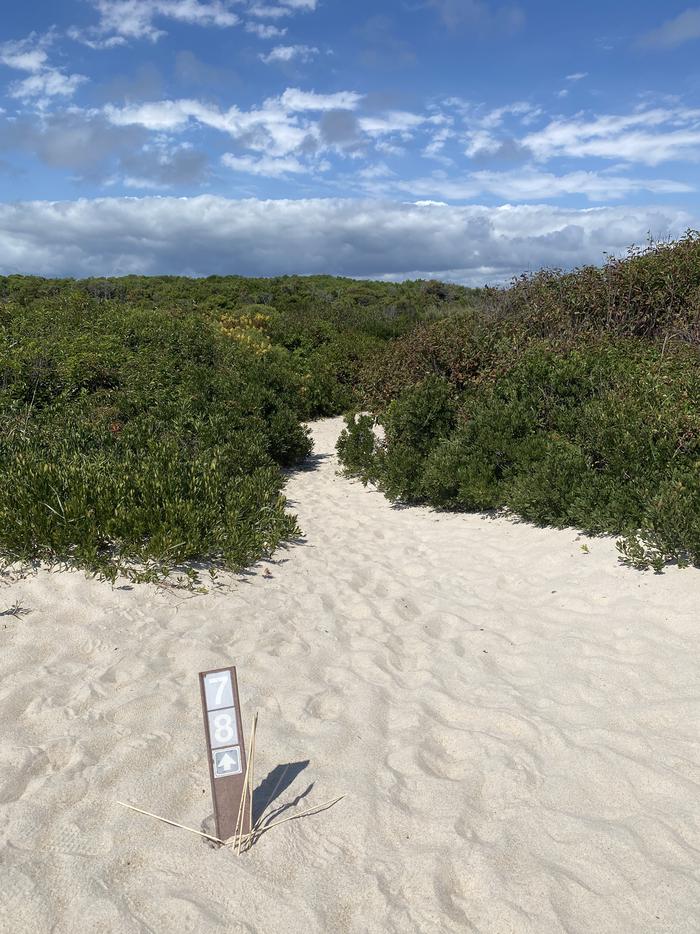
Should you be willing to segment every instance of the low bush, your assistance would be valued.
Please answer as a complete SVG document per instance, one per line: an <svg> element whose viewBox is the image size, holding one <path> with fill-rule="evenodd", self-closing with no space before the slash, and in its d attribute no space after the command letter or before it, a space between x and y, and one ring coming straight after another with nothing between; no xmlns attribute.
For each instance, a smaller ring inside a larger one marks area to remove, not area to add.
<svg viewBox="0 0 700 934"><path fill-rule="evenodd" d="M588 532L622 535L621 552L634 565L659 567L667 561L700 563L700 355L692 348L663 349L648 343L623 339L590 341L564 353L545 345L531 346L507 372L492 382L471 384L458 395L449 381L432 377L405 391L379 418L385 429L384 439L369 441L367 420L350 419L339 451L347 470L375 481L391 498L431 504L440 508L475 510L506 509L530 521L558 526L573 526Z"/></svg>
<svg viewBox="0 0 700 934"><path fill-rule="evenodd" d="M632 247L624 257L610 256L602 267L585 266L568 273L552 270L544 270L522 276L497 298L500 315L517 321L531 334L537 337L574 336L606 333L617 336L650 339L672 338L695 344L700 343L700 232L689 231L677 241L654 243L642 248Z"/></svg>
<svg viewBox="0 0 700 934"><path fill-rule="evenodd" d="M135 579L156 579L175 567L207 560L227 568L244 567L298 532L295 519L285 511L280 465L290 465L309 452L311 444L295 410L290 374L279 361L267 361L226 336L196 313L135 309L68 294L58 303L35 302L3 307L0 318L0 557L4 562L63 561L113 579L121 572Z"/></svg>
<svg viewBox="0 0 700 934"><path fill-rule="evenodd" d="M341 432L337 444L339 458L344 467L347 474L360 478L365 484L371 480L377 480L377 468L376 459L379 455L376 445L376 440L374 431L375 423L375 418L370 415L361 413L345 415L345 422L346 428Z"/></svg>
<svg viewBox="0 0 700 934"><path fill-rule="evenodd" d="M603 267L585 266L568 272L546 269L519 277L507 289L487 289L464 297L461 307L449 316L434 320L425 312L413 328L400 335L359 370L362 404L373 411L383 410L398 394L432 374L442 377L460 389L470 383L494 380L507 371L529 346L545 343L562 352L595 338L633 338L661 345L671 343L700 347L700 233L690 231L678 241L631 249L624 258L609 257Z"/></svg>

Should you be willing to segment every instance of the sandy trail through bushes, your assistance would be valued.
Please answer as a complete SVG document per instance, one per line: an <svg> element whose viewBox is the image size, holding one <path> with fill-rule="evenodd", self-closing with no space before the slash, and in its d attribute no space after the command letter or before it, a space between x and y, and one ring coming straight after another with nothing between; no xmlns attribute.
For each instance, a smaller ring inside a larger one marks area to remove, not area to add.
<svg viewBox="0 0 700 934"><path fill-rule="evenodd" d="M576 534L475 517L393 508L380 494L337 476L333 447L342 423L334 418L314 424L316 452L308 468L292 475L287 492L307 538L228 585L194 597L146 586L114 588L76 573L44 573L0 587L0 619L0 929L9 932L326 932L482 932L494 934L697 932L700 927L700 572L671 569L661 577L619 567L612 541L589 541L586 555ZM117 806L119 798L199 828L212 826L196 672L237 663L245 715L259 711L257 779L288 762L293 780L271 807L311 807L344 792L345 800L322 814L275 828L242 857Z"/></svg>

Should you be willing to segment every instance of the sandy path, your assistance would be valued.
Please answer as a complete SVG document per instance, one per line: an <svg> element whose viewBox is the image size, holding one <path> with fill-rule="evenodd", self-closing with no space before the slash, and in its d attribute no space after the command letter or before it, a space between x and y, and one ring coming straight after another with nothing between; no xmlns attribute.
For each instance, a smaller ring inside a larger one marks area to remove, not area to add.
<svg viewBox="0 0 700 934"><path fill-rule="evenodd" d="M0 588L0 612L18 601L18 615L0 615L0 929L9 932L325 932L444 932L695 933L700 929L700 572L671 570L661 577L621 568L612 542L592 541L585 555L575 534L418 509L393 509L379 494L337 476L332 452L341 422L317 422L314 467L293 475L287 489L307 539L227 588L188 598L148 587L114 588L71 573L44 573ZM330 811L274 829L241 859L195 837L116 807L117 797L201 828L211 812L197 687L198 670L237 663L244 711L260 711L258 778L283 763L306 763L274 806L301 799L299 809L344 793L347 797Z"/></svg>

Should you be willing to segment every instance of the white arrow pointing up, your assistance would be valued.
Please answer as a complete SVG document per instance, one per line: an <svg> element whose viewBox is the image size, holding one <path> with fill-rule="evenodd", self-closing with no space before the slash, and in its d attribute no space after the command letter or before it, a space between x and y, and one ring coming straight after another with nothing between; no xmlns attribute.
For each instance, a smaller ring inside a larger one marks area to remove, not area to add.
<svg viewBox="0 0 700 934"><path fill-rule="evenodd" d="M231 770L234 766L236 764L234 759L227 752L219 761L219 768L225 771Z"/></svg>

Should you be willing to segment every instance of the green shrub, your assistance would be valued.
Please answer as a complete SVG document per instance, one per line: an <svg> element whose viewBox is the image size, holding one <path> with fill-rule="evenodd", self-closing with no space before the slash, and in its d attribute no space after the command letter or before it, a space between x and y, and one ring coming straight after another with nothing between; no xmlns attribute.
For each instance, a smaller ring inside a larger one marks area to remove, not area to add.
<svg viewBox="0 0 700 934"><path fill-rule="evenodd" d="M135 309L71 294L59 303L36 302L4 307L0 318L0 558L6 562L63 561L113 579L122 572L136 579L154 579L175 567L207 560L224 567L240 568L273 551L280 541L298 534L295 518L285 512L280 465L290 465L310 452L310 440L285 396L290 374L235 345L198 314Z"/></svg>
<svg viewBox="0 0 700 934"><path fill-rule="evenodd" d="M633 337L649 342L700 345L700 233L690 231L678 241L631 249L624 258L609 257L603 267L585 266L569 272L547 269L519 277L506 289L488 289L470 293L449 317L435 317L425 308L413 327L369 358L359 374L363 405L375 411L384 409L393 398L430 375L438 375L461 389L471 384L491 381L506 373L528 347L544 343L561 352L575 348L579 342L599 338Z"/></svg>
<svg viewBox="0 0 700 934"><path fill-rule="evenodd" d="M572 336L604 333L625 337L631 336L652 339L674 338L697 344L700 340L700 233L689 231L681 239L671 242L653 243L643 248L631 248L625 258L609 257L603 267L584 266L569 273L549 269L522 276L506 291L496 298L501 315L520 322L529 333L536 337Z"/></svg>
<svg viewBox="0 0 700 934"><path fill-rule="evenodd" d="M623 534L622 551L637 566L668 560L700 562L700 408L700 357L694 349L663 349L631 339L588 342L564 353L534 344L509 371L494 382L470 385L461 395L457 406L449 383L432 378L405 392L389 406L383 419L387 431L383 445L363 450L362 468L391 498L429 503L440 508L479 510L504 508L530 521L558 526L574 526L588 532Z"/></svg>
<svg viewBox="0 0 700 934"><path fill-rule="evenodd" d="M358 372L363 399L370 407L382 409L405 390L432 376L444 379L459 389L473 381L483 381L491 376L493 368L502 369L504 360L512 346L512 340L491 327L487 316L472 309L461 311L451 317L417 324L410 332L369 354Z"/></svg>
<svg viewBox="0 0 700 934"><path fill-rule="evenodd" d="M366 414L350 414L345 417L345 429L341 432L337 444L338 456L348 475L359 477L365 484L369 481L375 479L376 438L374 431L375 421L374 417Z"/></svg>
<svg viewBox="0 0 700 934"><path fill-rule="evenodd" d="M660 572L667 563L675 563L685 567L690 563L700 567L700 524L698 517L700 498L700 458L696 458L695 465L685 465L671 471L669 476L659 484L656 494L646 503L640 529L627 535L618 542L618 548L627 562L640 569L651 567Z"/></svg>
<svg viewBox="0 0 700 934"><path fill-rule="evenodd" d="M391 452L391 456L385 457L378 474L383 488L391 497L403 499L408 502L421 500L424 495L422 481L425 462L436 445L451 434L455 424L456 406L454 390L446 381L437 377L429 377L390 404L381 420L385 433L385 439L381 449Z"/></svg>

